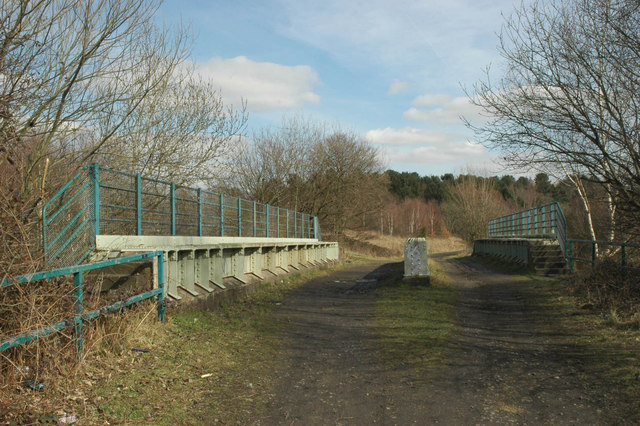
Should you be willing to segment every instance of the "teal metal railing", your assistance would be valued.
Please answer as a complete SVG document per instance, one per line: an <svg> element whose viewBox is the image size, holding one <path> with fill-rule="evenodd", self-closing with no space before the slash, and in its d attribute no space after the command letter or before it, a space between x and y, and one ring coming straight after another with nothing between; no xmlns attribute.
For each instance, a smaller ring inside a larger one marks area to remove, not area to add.
<svg viewBox="0 0 640 426"><path fill-rule="evenodd" d="M104 314L118 310L138 302L157 296L157 309L160 320L164 322L165 299L164 292L164 274L163 251L156 251L92 263L60 268L16 277L2 281L0 288L10 287L16 285L28 285L34 282L66 276L73 275L74 279L74 316L70 318L0 341L0 352L57 332L73 325L77 352L81 354L83 343L83 323ZM157 288L131 297L125 300L90 311L84 312L84 290L83 273L90 271L121 264L148 260L157 259Z"/></svg>
<svg viewBox="0 0 640 426"><path fill-rule="evenodd" d="M95 235L229 236L238 237L302 238L320 239L320 229L317 217L287 209L201 189L177 185L173 183L109 169L94 163L86 167L59 191L43 208L43 250L47 265L66 266L82 263L95 247Z"/></svg>
<svg viewBox="0 0 640 426"><path fill-rule="evenodd" d="M488 223L487 238L542 238L557 239L563 254L566 252L567 237L566 224L566 219L560 205L556 202L552 202L541 206L528 209L515 213L492 219Z"/></svg>
<svg viewBox="0 0 640 426"><path fill-rule="evenodd" d="M623 242L610 241L569 239L567 242L567 254L566 254L569 270L574 273L575 262L589 263L593 269L598 264L604 262L602 258L598 256L598 249L605 247L613 247L616 249L608 251L604 257L609 261L617 264L624 275L628 270L640 272L640 244Z"/></svg>

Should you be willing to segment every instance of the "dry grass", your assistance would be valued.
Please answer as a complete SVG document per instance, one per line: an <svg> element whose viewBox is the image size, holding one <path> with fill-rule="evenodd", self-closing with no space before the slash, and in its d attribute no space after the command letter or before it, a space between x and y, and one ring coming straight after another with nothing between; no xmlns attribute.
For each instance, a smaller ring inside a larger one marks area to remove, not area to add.
<svg viewBox="0 0 640 426"><path fill-rule="evenodd" d="M571 292L578 297L584 309L594 310L602 315L610 325L623 328L640 329L640 287L639 282L640 274L636 271L627 271L626 275L622 274L617 264L611 263L598 264L594 269L584 268L571 277Z"/></svg>
<svg viewBox="0 0 640 426"><path fill-rule="evenodd" d="M374 248L378 248L378 251L386 251L388 256L402 257L404 254L404 247L407 237L385 235L372 231L360 231L346 230L345 235L351 241L355 241L361 244L351 244L353 251L364 252L367 254L375 254ZM455 252L464 251L468 248L468 244L458 237L440 238L435 238L427 237L427 244L429 254Z"/></svg>
<svg viewBox="0 0 640 426"><path fill-rule="evenodd" d="M131 341L130 337L136 335L146 339L154 334L148 331L156 327L156 305L151 302L138 304L137 309L125 309L121 312L99 318L84 325L84 349L82 357L77 361L72 328L68 328L59 333L28 343L17 348L13 354L3 355L3 366L9 374L4 377L0 389L0 423L17 424L54 423L67 412L76 415L87 415L93 402L92 389L98 378L117 370L119 357L126 352ZM40 390L32 389L31 383L44 386Z"/></svg>

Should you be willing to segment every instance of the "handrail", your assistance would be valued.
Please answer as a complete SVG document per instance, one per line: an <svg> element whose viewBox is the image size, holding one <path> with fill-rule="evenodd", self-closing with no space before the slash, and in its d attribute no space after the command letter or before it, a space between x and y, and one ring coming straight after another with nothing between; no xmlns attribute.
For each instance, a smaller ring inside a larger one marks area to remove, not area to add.
<svg viewBox="0 0 640 426"><path fill-rule="evenodd" d="M487 238L546 238L557 239L564 255L566 251L566 218L558 202L553 202L541 206L535 207L489 220L487 231Z"/></svg>
<svg viewBox="0 0 640 426"><path fill-rule="evenodd" d="M621 269L624 275L626 270L640 271L640 268L636 267L628 266L627 261L627 248L640 248L640 243L633 243L614 241L569 239L567 239L567 261L570 272L574 272L574 265L575 261L587 263L590 263L593 269L597 263L602 263L602 261L597 259L597 246L602 245L616 246L620 247L620 263L618 267ZM578 244L587 244L591 245L590 254L590 258L579 257L575 255L576 251L575 246Z"/></svg>
<svg viewBox="0 0 640 426"><path fill-rule="evenodd" d="M83 322L147 299L157 296L157 308L159 319L164 322L165 301L164 288L164 263L162 250L106 260L97 262L60 268L23 275L3 280L0 284L0 288L8 287L21 284L28 284L38 281L71 275L74 275L74 307L75 315L71 318L64 320L0 341L0 352L59 331L67 327L74 326L77 353L81 354L83 342ZM125 300L90 311L85 312L83 302L84 288L83 273L94 270L121 264L147 260L157 257L157 288L146 292L135 295Z"/></svg>

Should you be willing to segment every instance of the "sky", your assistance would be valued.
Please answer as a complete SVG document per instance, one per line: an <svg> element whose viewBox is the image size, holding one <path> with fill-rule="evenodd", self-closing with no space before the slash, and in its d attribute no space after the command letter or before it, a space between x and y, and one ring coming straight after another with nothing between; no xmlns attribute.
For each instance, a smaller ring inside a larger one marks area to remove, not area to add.
<svg viewBox="0 0 640 426"><path fill-rule="evenodd" d="M264 127L278 128L284 116L297 115L359 133L378 148L386 168L428 175L472 171L496 174L507 174L496 160L500 153L490 151L474 141L474 134L461 123L460 115L474 122L482 119L477 109L471 105L465 91L472 93L473 84L484 77L487 66L499 70L501 60L497 52L498 36L505 15L509 15L520 0L233 0L165 0L159 11L159 19L168 24L182 22L190 26L195 36L192 60L198 72L219 88L226 103L238 106L243 98L247 103L249 115L247 135Z"/></svg>

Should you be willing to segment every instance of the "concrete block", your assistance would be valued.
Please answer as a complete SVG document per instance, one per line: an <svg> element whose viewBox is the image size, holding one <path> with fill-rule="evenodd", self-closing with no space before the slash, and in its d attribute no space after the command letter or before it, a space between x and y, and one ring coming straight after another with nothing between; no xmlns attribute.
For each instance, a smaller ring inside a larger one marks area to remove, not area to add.
<svg viewBox="0 0 640 426"><path fill-rule="evenodd" d="M427 243L425 238L410 238L405 242L404 259L404 280L418 280L422 282L428 283L430 279L430 274L427 261Z"/></svg>

